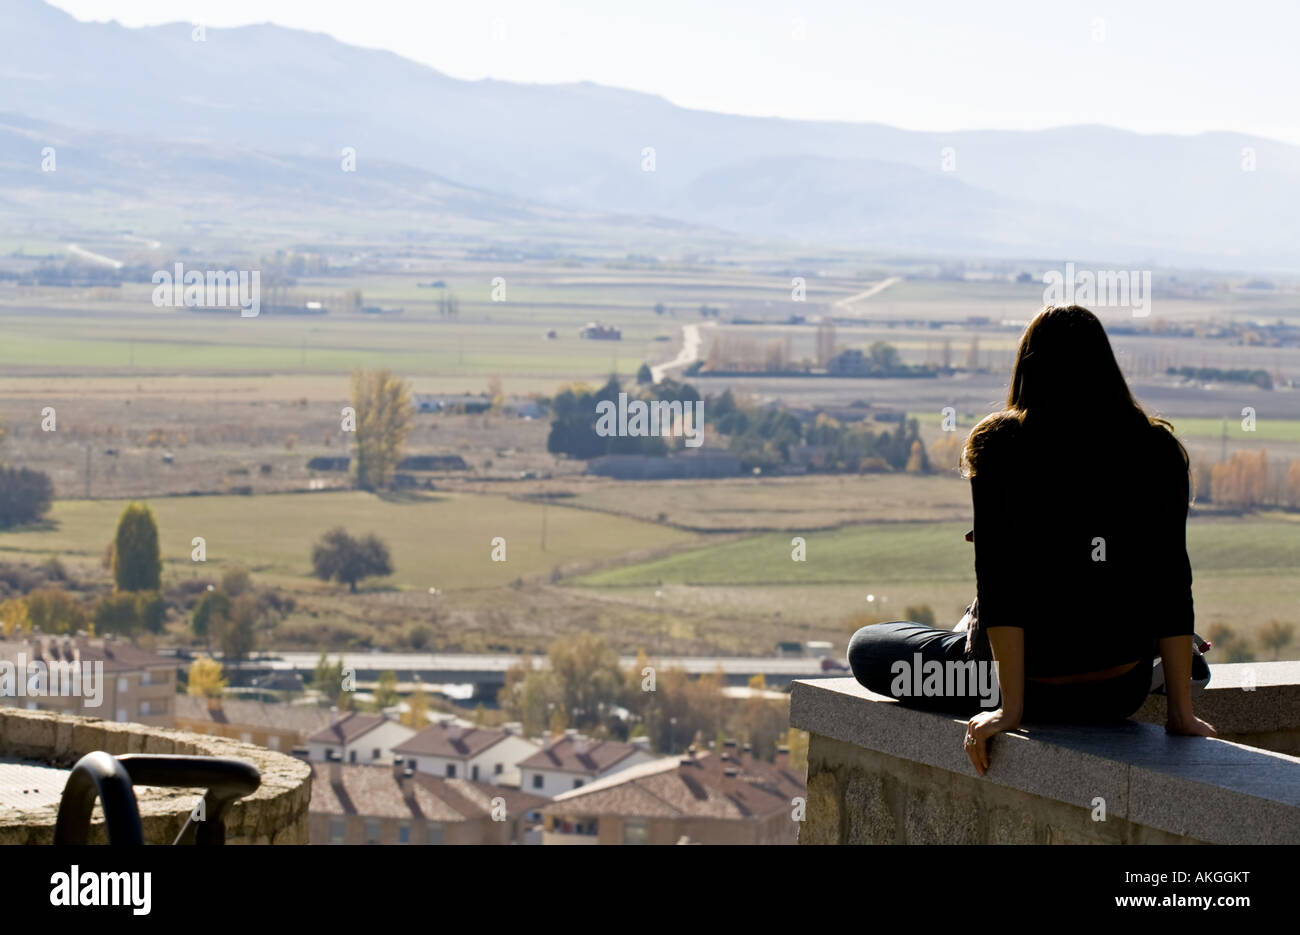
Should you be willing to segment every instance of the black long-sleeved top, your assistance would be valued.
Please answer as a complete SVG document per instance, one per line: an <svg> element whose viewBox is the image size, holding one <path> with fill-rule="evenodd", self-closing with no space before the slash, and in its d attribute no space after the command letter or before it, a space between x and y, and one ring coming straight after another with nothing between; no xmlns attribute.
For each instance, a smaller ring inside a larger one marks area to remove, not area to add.
<svg viewBox="0 0 1300 935"><path fill-rule="evenodd" d="M1158 638L1193 633L1192 578L1185 537L1189 492L1188 472L1175 438L1162 427L1143 428L1108 437L1089 437L1106 427L1095 423L1080 431L1036 432L1016 422L999 425L980 452L971 481L974 510L974 538L980 627L1012 626L1025 630L1025 675L1047 677L1103 670L1150 655Z"/></svg>

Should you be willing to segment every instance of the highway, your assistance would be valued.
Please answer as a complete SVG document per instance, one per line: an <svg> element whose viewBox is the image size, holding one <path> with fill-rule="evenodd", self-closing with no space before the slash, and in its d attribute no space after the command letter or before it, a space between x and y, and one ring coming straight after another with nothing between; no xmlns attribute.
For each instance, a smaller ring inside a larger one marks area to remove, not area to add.
<svg viewBox="0 0 1300 935"><path fill-rule="evenodd" d="M401 682L419 680L425 683L503 685L506 670L520 662L523 657L511 654L404 653L378 652L345 652L328 656L331 664L341 658L344 666L353 670L358 681L372 681L385 671L393 671ZM728 684L745 685L754 674L763 673L768 685L785 685L797 678L843 675L837 671L823 672L820 658L790 657L722 657L693 656L652 658L649 663L660 671L680 668L692 675L708 674L721 669ZM303 652L256 653L241 667L245 670L293 671L310 675L319 661L319 653ZM619 662L624 669L631 669L637 661L634 656L621 656ZM534 657L534 666L545 665L544 657Z"/></svg>

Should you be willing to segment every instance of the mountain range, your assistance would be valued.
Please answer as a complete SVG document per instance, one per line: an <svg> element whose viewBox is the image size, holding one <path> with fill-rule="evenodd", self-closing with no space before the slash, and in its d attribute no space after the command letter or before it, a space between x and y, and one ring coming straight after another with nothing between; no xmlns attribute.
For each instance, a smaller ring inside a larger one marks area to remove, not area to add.
<svg viewBox="0 0 1300 935"><path fill-rule="evenodd" d="M727 231L743 237L909 252L1104 259L1112 262L1294 270L1300 265L1300 147L1240 134L1146 135L1100 126L1072 126L1036 131L919 132L872 124L747 117L685 109L654 95L589 84L540 85L455 79L395 54L349 46L328 36L270 25L208 30L197 42L188 23L142 28L80 21L40 0L7 0L0 10L0 206L21 216L39 215L40 148L61 139L61 186L144 198L163 188L249 199L321 198L341 208L397 209L504 227L523 219L584 224L593 216L642 218ZM355 150L356 173L340 171L342 153Z"/></svg>

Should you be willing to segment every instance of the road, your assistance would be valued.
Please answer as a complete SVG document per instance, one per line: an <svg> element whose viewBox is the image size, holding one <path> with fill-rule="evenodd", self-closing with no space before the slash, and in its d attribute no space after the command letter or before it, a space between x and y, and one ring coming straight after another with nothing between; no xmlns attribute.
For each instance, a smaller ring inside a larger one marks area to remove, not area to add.
<svg viewBox="0 0 1300 935"><path fill-rule="evenodd" d="M508 654L346 652L328 655L331 662L341 659L345 668L351 668L359 680L370 681L386 670L394 672L402 682L413 681L416 676L426 684L456 683L503 684L506 670L522 661L523 656ZM763 674L769 684L785 685L794 679L843 674L834 672L824 673L819 658L793 657L727 657L694 656L690 657L660 657L650 661L660 671L679 668L694 676L709 674L721 669L730 684L746 684L754 674ZM313 673L320 653L304 652L256 653L242 668ZM636 656L621 656L619 662L621 668L630 669L636 665ZM544 665L544 659L536 658L533 665Z"/></svg>
<svg viewBox="0 0 1300 935"><path fill-rule="evenodd" d="M124 266L123 262L111 258L85 249L74 243L67 246L67 250L69 253L99 265L106 266L116 269L120 269Z"/></svg>
<svg viewBox="0 0 1300 935"><path fill-rule="evenodd" d="M845 314L852 305L870 298L901 281L901 277L891 276L875 284L866 290L857 294L838 300L832 305L836 314Z"/></svg>
<svg viewBox="0 0 1300 935"><path fill-rule="evenodd" d="M699 359L702 341L701 327L713 327L714 323L710 322L703 324L687 324L682 326L683 345L677 356L669 361L651 368L652 378L655 383L660 382L669 371L687 367Z"/></svg>

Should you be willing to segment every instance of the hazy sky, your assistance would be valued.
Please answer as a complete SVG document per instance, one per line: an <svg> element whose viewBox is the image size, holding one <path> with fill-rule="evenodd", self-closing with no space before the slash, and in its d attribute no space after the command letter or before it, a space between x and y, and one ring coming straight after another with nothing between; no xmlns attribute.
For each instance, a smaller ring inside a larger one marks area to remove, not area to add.
<svg viewBox="0 0 1300 935"><path fill-rule="evenodd" d="M1078 123L1101 123L1146 132L1240 131L1300 143L1300 3L1284 0L1106 2L967 0L807 0L787 3L770 0L603 0L587 3L516 0L56 0L56 5L81 19L114 20L133 26L184 20L217 27L266 22L327 33L350 44L387 49L459 78L551 83L584 80L659 94L683 106L743 114L878 122L914 129L1032 128Z"/></svg>

